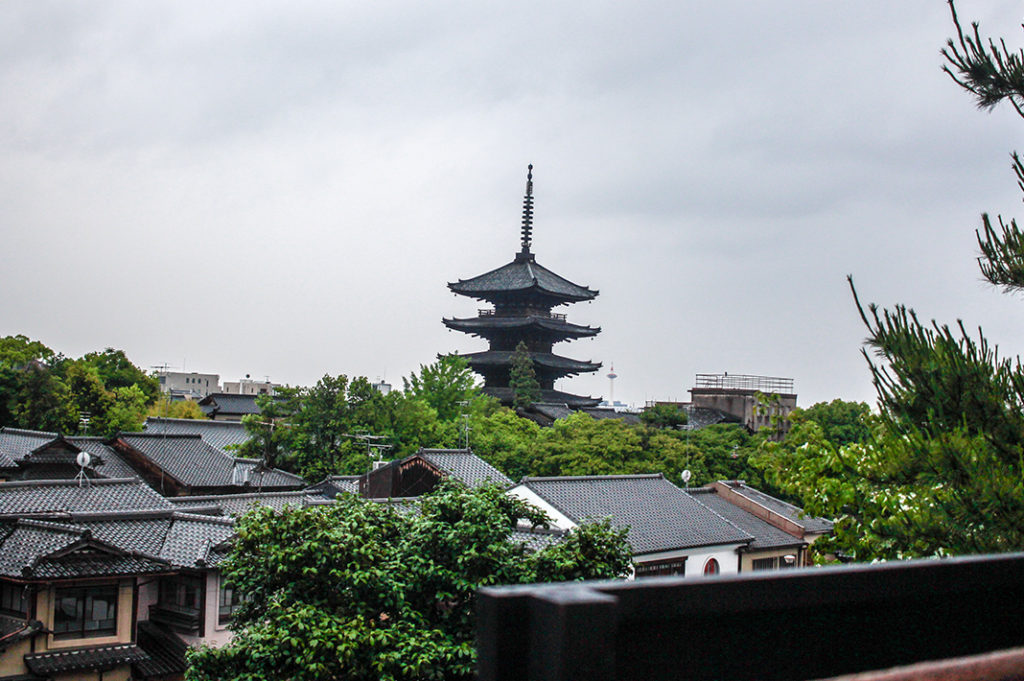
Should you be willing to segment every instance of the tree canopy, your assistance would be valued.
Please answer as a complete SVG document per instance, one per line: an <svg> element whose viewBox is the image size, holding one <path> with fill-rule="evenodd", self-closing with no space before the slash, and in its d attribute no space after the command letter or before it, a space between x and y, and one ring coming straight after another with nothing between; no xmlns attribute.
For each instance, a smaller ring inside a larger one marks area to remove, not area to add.
<svg viewBox="0 0 1024 681"><path fill-rule="evenodd" d="M131 363L123 351L108 348L100 352L89 353L78 359L69 359L55 352L40 342L18 335L0 338L0 425L70 434L81 431L94 435L112 435L117 432L141 429L148 406L154 404L159 394L157 381Z"/></svg>
<svg viewBox="0 0 1024 681"><path fill-rule="evenodd" d="M520 520L537 527L547 520L540 511L492 486L469 490L450 480L419 500L416 509L401 509L343 494L335 505L293 509L277 514L266 508L257 508L239 520L233 553L221 566L223 576L248 599L233 620L234 639L223 648L203 648L190 652L190 680L287 678L299 681L330 679L468 679L473 677L475 660L473 637L475 592L480 586L617 577L630 570L631 559L624 533L605 523L581 526L562 541L531 552L513 534Z"/></svg>

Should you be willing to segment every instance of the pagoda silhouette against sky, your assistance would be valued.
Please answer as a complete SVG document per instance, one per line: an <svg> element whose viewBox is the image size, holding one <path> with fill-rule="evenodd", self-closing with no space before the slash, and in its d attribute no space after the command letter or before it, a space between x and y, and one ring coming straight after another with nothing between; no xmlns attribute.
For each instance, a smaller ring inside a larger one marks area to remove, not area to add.
<svg viewBox="0 0 1024 681"><path fill-rule="evenodd" d="M551 348L558 342L596 336L601 328L568 323L565 314L553 313L552 307L594 299L599 292L571 282L538 264L531 248L533 221L533 196L532 165L529 165L523 208L521 249L510 263L475 277L447 284L454 293L490 303L494 307L479 310L477 317L442 319L447 328L487 339L490 347L486 351L462 355L472 369L484 378L484 392L508 404L513 403L513 394L509 384L513 355L518 342L523 341L530 353L541 390L540 402L565 404L573 408L597 406L601 398L584 397L554 390L554 382L559 378L598 370L602 364L554 355Z"/></svg>

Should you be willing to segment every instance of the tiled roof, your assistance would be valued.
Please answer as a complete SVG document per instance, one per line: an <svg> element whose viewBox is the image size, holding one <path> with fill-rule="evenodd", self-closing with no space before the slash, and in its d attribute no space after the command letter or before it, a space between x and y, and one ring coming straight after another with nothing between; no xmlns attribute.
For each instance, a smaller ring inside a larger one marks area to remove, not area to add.
<svg viewBox="0 0 1024 681"><path fill-rule="evenodd" d="M38 579L57 579L104 576L135 575L165 573L170 571L169 564L141 556L96 553L92 554L74 554L42 559L31 569L31 577Z"/></svg>
<svg viewBox="0 0 1024 681"><path fill-rule="evenodd" d="M453 449L421 449L417 454L436 467L470 487L474 487L489 483L495 483L506 486L512 485L512 481L499 470L469 450Z"/></svg>
<svg viewBox="0 0 1024 681"><path fill-rule="evenodd" d="M601 402L601 398L586 397L554 390L540 390L540 402L550 407L556 407L564 410L564 414L568 415L578 408L595 406ZM515 397L511 388L503 387L485 387L482 392L499 400L510 405ZM561 416L554 417L561 418Z"/></svg>
<svg viewBox="0 0 1024 681"><path fill-rule="evenodd" d="M259 470L259 462L251 459L236 459L204 441L199 435L141 434L122 433L118 439L140 454L180 483L192 488L245 486L264 487L301 487L306 483L299 477L277 469Z"/></svg>
<svg viewBox="0 0 1024 681"><path fill-rule="evenodd" d="M148 678L160 676L182 675L186 669L185 654L188 647L183 640L151 621L143 621L138 623L138 646L148 654L149 658L135 662L135 668L139 677Z"/></svg>
<svg viewBox="0 0 1024 681"><path fill-rule="evenodd" d="M493 330L523 329L530 328L541 331L548 331L558 337L570 337L577 338L597 335L601 331L601 327L593 327L571 323L561 319L537 315L515 316L505 316L490 315L478 317L443 319L443 323L449 328L478 335Z"/></svg>
<svg viewBox="0 0 1024 681"><path fill-rule="evenodd" d="M749 548L753 550L801 546L807 542L775 527L763 520L730 503L718 495L710 488L695 488L686 491L700 503L706 506L752 536L755 540L749 544Z"/></svg>
<svg viewBox="0 0 1024 681"><path fill-rule="evenodd" d="M0 545L0 574L16 577L21 577L26 569L31 569L39 557L51 554L56 551L68 548L82 541L85 530L80 527L71 527L58 523L46 522L23 519L4 523L5 528L3 541Z"/></svg>
<svg viewBox="0 0 1024 681"><path fill-rule="evenodd" d="M576 284L560 276L538 264L532 255L524 258L517 257L513 262L475 277L448 284L449 289L456 293L482 299L488 299L495 294L499 294L533 289L561 300L570 301L590 300L597 296L599 292Z"/></svg>
<svg viewBox="0 0 1024 681"><path fill-rule="evenodd" d="M3 427L0 431L0 452L15 462L20 460L37 448L59 437L58 433L39 431L35 431Z"/></svg>
<svg viewBox="0 0 1024 681"><path fill-rule="evenodd" d="M208 413L212 412L219 414L240 415L257 414L261 412L256 404L256 395L248 395L221 393L211 393L197 403Z"/></svg>
<svg viewBox="0 0 1024 681"><path fill-rule="evenodd" d="M307 505L307 495L304 490L282 492L259 492L239 494L231 494L179 497L168 499L176 508L184 512L201 512L207 515L210 507L217 507L224 515L241 515L254 506L266 506L280 512L285 506L300 507Z"/></svg>
<svg viewBox="0 0 1024 681"><path fill-rule="evenodd" d="M80 672L104 670L127 664L145 661L150 657L134 643L127 643L86 648L77 648L25 655L23 659L26 665L32 673L42 676Z"/></svg>
<svg viewBox="0 0 1024 681"><path fill-rule="evenodd" d="M189 567L208 565L212 549L234 535L234 522L230 519L180 513L176 513L161 550L160 557L178 566Z"/></svg>
<svg viewBox="0 0 1024 681"><path fill-rule="evenodd" d="M721 481L732 491L786 518L804 528L805 532L816 533L824 533L831 532L833 528L833 523L825 518L807 516L801 508L771 496L754 488L748 486L742 481Z"/></svg>
<svg viewBox="0 0 1024 681"><path fill-rule="evenodd" d="M89 528L71 523L20 519L4 523L10 530L0 544L0 574L13 577L24 577L36 579L56 579L101 576L148 574L168 571L168 564L148 556L127 553L119 547L111 546L93 539Z"/></svg>
<svg viewBox="0 0 1024 681"><path fill-rule="evenodd" d="M93 437L71 437L67 440L80 449L89 453L94 459L99 459L100 463L94 463L92 466L97 474L104 478L125 478L138 477L137 473L124 459L120 454L106 444L103 438Z"/></svg>
<svg viewBox="0 0 1024 681"><path fill-rule="evenodd" d="M0 515L27 514L54 512L73 512L139 510L171 508L168 501L138 479L96 479L83 484L76 480L18 481L0 483Z"/></svg>
<svg viewBox="0 0 1024 681"><path fill-rule="evenodd" d="M536 551L545 548L562 540L568 532L556 529L546 530L539 528L532 529L526 528L518 528L511 534L511 541L521 544L529 551Z"/></svg>
<svg viewBox="0 0 1024 681"><path fill-rule="evenodd" d="M539 478L524 478L520 482L576 523L609 517L614 527L629 527L628 540L635 554L640 554L721 544L745 544L753 540L752 536L696 501L682 490L668 482L661 474L649 475L595 476Z"/></svg>
<svg viewBox="0 0 1024 681"><path fill-rule="evenodd" d="M549 353L530 352L530 355L536 367L556 371L574 373L597 371L602 365L594 362L573 359ZM461 356L473 367L503 366L511 365L515 353L511 351L495 350L488 350L475 353L462 354Z"/></svg>
<svg viewBox="0 0 1024 681"><path fill-rule="evenodd" d="M336 498L338 494L347 492L348 493L358 494L358 481L361 476L328 476L327 478L305 489L306 493L312 495L319 495L332 500Z"/></svg>
<svg viewBox="0 0 1024 681"><path fill-rule="evenodd" d="M227 447L234 445L240 445L248 441L249 437L244 425L239 422L207 420L203 419L177 419L148 417L144 427L147 433L159 434L163 433L177 435L199 435L209 444L223 451L228 452Z"/></svg>

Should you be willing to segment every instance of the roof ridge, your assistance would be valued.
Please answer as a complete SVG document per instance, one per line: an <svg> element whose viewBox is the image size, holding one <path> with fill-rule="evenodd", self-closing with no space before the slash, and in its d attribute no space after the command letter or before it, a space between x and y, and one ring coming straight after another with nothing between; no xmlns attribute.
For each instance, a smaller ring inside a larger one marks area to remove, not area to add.
<svg viewBox="0 0 1024 681"><path fill-rule="evenodd" d="M173 520L184 520L200 522L212 522L218 524L229 526L233 526L235 521L231 518L226 516L213 516L195 513L190 513L186 511L174 511L170 514Z"/></svg>
<svg viewBox="0 0 1024 681"><path fill-rule="evenodd" d="M82 486L79 480L75 479L34 479L30 480L17 480L0 482L0 490L7 488L34 487L77 486ZM102 485L126 484L139 485L145 485L139 478L89 478L89 486Z"/></svg>
<svg viewBox="0 0 1024 681"><path fill-rule="evenodd" d="M122 509L103 511L87 511L79 512L71 511L65 513L74 520L84 521L109 519L114 520L139 519L168 518L172 516L174 512L173 507L153 509Z"/></svg>
<svg viewBox="0 0 1024 681"><path fill-rule="evenodd" d="M607 480L638 479L648 479L665 478L664 473L650 473L648 474L629 474L607 475L571 476L532 477L528 476L521 478L520 483L541 481L545 482L552 481L573 481L596 480L596 481Z"/></svg>
<svg viewBox="0 0 1024 681"><path fill-rule="evenodd" d="M5 427L0 428L0 432L5 433L9 433L23 435L29 435L48 436L54 438L58 437L60 434L55 432L45 431L41 431L3 426Z"/></svg>
<svg viewBox="0 0 1024 681"><path fill-rule="evenodd" d="M712 508L702 503L697 499L692 497L688 492L688 490L679 490L690 497L693 502L704 508L711 513L748 538L747 544L751 543L756 540L756 537L744 530L724 516L720 514Z"/></svg>
<svg viewBox="0 0 1024 681"><path fill-rule="evenodd" d="M117 438L128 437L139 437L149 439L187 438L192 439L202 439L201 434L185 433L158 433L142 431L138 432L119 432Z"/></svg>

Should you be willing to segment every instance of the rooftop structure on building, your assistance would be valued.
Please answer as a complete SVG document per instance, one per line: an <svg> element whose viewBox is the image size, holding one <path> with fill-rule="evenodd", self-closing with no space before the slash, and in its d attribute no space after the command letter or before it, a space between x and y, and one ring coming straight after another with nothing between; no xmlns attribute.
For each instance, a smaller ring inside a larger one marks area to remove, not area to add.
<svg viewBox="0 0 1024 681"><path fill-rule="evenodd" d="M279 388L284 387L280 384L273 383L268 379L261 381L252 379L248 376L235 382L227 381L224 382L223 393L237 395L274 395Z"/></svg>
<svg viewBox="0 0 1024 681"><path fill-rule="evenodd" d="M602 364L553 354L554 343L597 336L601 328L569 323L565 314L552 312L555 307L594 299L599 292L572 282L540 265L531 249L533 222L533 185L531 164L528 176L524 201L521 236L521 248L511 263L477 276L447 284L454 293L490 303L492 307L478 310L477 317L444 319L443 323L450 329L477 336L488 341L489 350L463 355L471 368L484 378L484 392L510 405L515 397L509 383L514 352L520 341L525 344L532 360L541 390L541 401L566 404L572 407L596 406L601 398L586 397L554 390L554 382L561 378L598 370Z"/></svg>
<svg viewBox="0 0 1024 681"><path fill-rule="evenodd" d="M797 397L792 378L725 373L719 374L696 374L694 387L690 389L692 407L715 409L734 416L752 432L765 428L776 428L780 437L788 430L789 423L786 417L796 407ZM763 401L758 396L763 396L768 399Z"/></svg>

